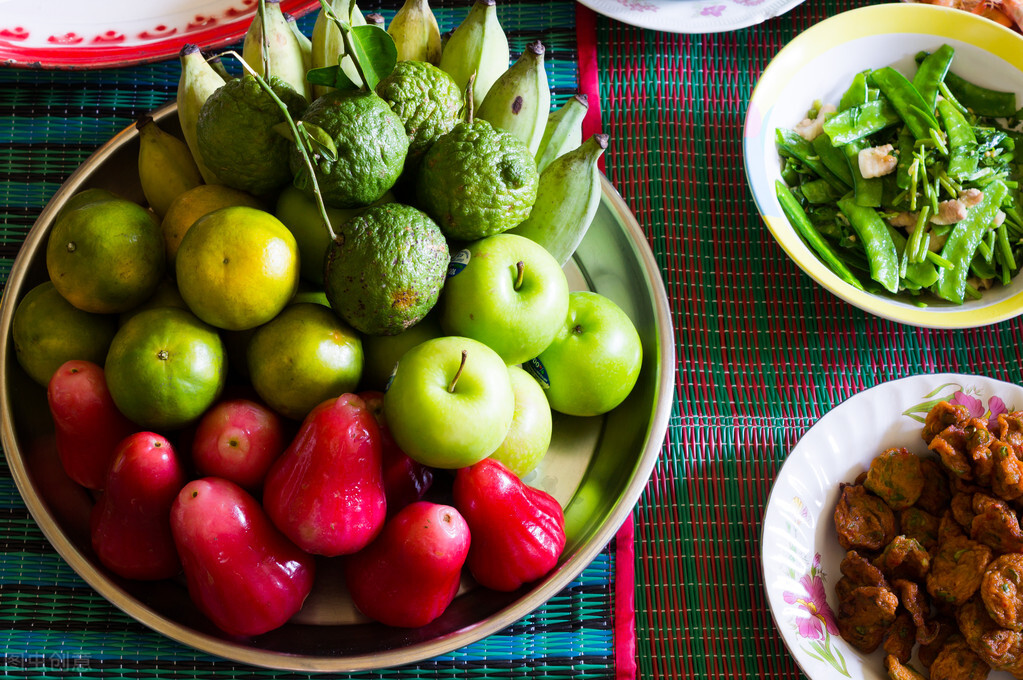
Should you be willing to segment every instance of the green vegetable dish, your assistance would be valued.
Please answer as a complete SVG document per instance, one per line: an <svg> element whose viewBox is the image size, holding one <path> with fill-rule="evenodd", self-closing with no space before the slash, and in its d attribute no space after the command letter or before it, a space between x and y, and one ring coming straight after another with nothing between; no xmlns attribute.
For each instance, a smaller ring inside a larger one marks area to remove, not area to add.
<svg viewBox="0 0 1023 680"><path fill-rule="evenodd" d="M1023 136L1015 94L986 89L957 76L951 69L955 50L947 44L934 52L916 54L917 70L911 81L891 66L857 73L837 105L817 103L793 129L776 129L776 143L782 159L782 180L775 183L782 210L798 233L836 275L859 290L893 295L922 306L940 299L957 305L994 285L1007 285L1023 263L1023 223L1018 182L1023 165Z"/></svg>

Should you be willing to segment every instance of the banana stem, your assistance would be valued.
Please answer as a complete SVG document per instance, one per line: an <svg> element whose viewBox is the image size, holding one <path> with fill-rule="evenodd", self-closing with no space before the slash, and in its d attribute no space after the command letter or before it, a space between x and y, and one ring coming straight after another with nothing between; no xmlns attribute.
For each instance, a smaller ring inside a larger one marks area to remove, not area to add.
<svg viewBox="0 0 1023 680"><path fill-rule="evenodd" d="M349 22L342 21L334 12L326 0L319 0L321 7L326 15L338 28L341 33L345 48L345 52L351 59L362 82L362 89L368 89L368 81L362 66L354 50L350 35L351 31L350 21L352 12L351 8L355 6L356 1L352 0L349 12Z"/></svg>
<svg viewBox="0 0 1023 680"><path fill-rule="evenodd" d="M461 355L461 359L459 367L449 384L448 389L448 393L453 393L455 389L458 380L465 366L467 359L468 350L462 350Z"/></svg>
<svg viewBox="0 0 1023 680"><path fill-rule="evenodd" d="M332 241L337 239L337 235L332 226L323 200L303 131L300 127L301 123L296 123L291 116L286 105L273 91L269 84L252 69L236 51L227 51L226 53L236 58L241 63L244 70L250 73L261 87L282 111L290 128L300 154L309 173L318 210Z"/></svg>

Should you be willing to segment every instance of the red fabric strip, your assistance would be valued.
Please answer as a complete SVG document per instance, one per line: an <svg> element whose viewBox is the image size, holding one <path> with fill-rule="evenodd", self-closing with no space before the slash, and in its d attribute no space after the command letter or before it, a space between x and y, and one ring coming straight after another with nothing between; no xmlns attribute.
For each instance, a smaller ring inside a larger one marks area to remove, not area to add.
<svg viewBox="0 0 1023 680"><path fill-rule="evenodd" d="M637 676L637 653L635 601L634 522L631 514L615 536L614 633L616 680L635 680ZM583 138L588 139L591 135L603 131L597 57L596 28L597 14L577 2L576 7L576 34L577 40L579 93L587 95L588 110L582 126ZM604 172L606 154L599 159L600 170Z"/></svg>
<svg viewBox="0 0 1023 680"><path fill-rule="evenodd" d="M601 132L602 126L597 55L596 30L596 14L588 8L576 2L576 29L578 60L579 93L588 96L588 110L582 125L583 140L587 139L593 134ZM605 155L602 155L598 162L601 172L605 170Z"/></svg>
<svg viewBox="0 0 1023 680"><path fill-rule="evenodd" d="M635 680L637 676L637 657L635 603L634 520L631 513L615 536L614 628L616 680Z"/></svg>

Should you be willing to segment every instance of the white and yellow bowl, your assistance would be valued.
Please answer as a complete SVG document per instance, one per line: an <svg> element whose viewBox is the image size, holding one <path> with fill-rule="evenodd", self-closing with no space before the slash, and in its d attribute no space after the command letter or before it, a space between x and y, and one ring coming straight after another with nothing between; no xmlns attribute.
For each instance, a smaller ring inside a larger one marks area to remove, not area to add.
<svg viewBox="0 0 1023 680"><path fill-rule="evenodd" d="M916 69L914 57L920 50L933 51L946 42L956 50L952 70L977 84L997 90L1016 92L1018 101L1023 107L1023 37L989 20L962 11L930 5L897 3L871 6L845 12L818 23L792 40L768 65L753 92L745 121L743 145L746 174L755 202L771 233L794 262L817 282L842 299L874 315L915 326L937 328L967 328L996 323L1023 313L1023 276L1017 275L1008 287L999 286L984 292L982 298L954 306L933 298L927 307L859 290L844 282L819 260L786 219L775 194L775 180L781 179L781 160L775 144L775 129L795 127L816 100L836 104L856 73L891 65L911 78Z"/></svg>

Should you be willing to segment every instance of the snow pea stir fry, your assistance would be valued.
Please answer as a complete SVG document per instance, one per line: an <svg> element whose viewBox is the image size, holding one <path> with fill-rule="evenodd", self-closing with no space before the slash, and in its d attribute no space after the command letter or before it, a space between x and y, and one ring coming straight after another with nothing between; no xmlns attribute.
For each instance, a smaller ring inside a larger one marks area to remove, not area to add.
<svg viewBox="0 0 1023 680"><path fill-rule="evenodd" d="M957 305L995 284L1007 285L1023 263L1023 218L1018 181L1023 170L1023 137L1015 94L987 89L957 76L952 70L954 50L948 44L933 52L916 55L917 70L911 81L891 66L857 73L837 105L817 103L793 129L777 129L776 142L782 161L782 179L775 184L779 202L796 231L835 274L857 289L892 294L924 306L932 295Z"/></svg>

